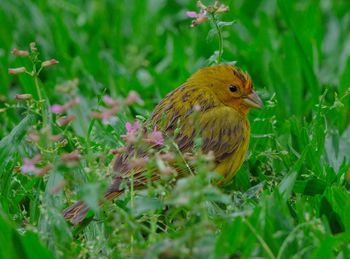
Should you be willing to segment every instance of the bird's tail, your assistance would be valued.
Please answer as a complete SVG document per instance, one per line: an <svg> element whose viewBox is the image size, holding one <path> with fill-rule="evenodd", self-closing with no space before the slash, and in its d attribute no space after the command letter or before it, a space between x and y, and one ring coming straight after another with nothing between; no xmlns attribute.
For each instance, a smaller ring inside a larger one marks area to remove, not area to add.
<svg viewBox="0 0 350 259"><path fill-rule="evenodd" d="M86 215L89 210L89 209L86 204L82 201L78 201L63 211L63 215L65 219L70 221L72 224L76 225L83 221L84 220Z"/></svg>
<svg viewBox="0 0 350 259"><path fill-rule="evenodd" d="M79 201L64 210L63 213L64 218L73 224L76 225L80 223L85 219L87 214L89 210L89 208L83 201ZM119 196L122 192L123 191L119 191L115 192L108 192L104 195L107 200L111 200ZM99 204L102 205L102 203Z"/></svg>

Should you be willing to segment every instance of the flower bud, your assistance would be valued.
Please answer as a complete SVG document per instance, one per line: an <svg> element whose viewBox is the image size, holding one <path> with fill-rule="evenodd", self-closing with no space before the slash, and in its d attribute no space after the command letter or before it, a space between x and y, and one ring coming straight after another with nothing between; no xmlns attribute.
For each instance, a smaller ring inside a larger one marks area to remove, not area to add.
<svg viewBox="0 0 350 259"><path fill-rule="evenodd" d="M14 56L23 57L29 56L29 52L24 50L20 50L15 48L12 50L12 53Z"/></svg>
<svg viewBox="0 0 350 259"><path fill-rule="evenodd" d="M28 100L32 99L32 95L30 94L16 94L15 99L18 100Z"/></svg>
<svg viewBox="0 0 350 259"><path fill-rule="evenodd" d="M55 59L49 59L51 60L47 60L43 62L42 62L41 66L43 67L47 67L58 64L60 62Z"/></svg>
<svg viewBox="0 0 350 259"><path fill-rule="evenodd" d="M74 151L70 153L66 153L62 154L61 159L63 162L76 161L80 160L81 156L79 151L77 150Z"/></svg>
<svg viewBox="0 0 350 259"><path fill-rule="evenodd" d="M12 75L20 74L25 72L26 71L25 67L19 67L17 68L9 68L8 71L9 74Z"/></svg>
<svg viewBox="0 0 350 259"><path fill-rule="evenodd" d="M66 125L77 118L76 117L75 115L68 115L70 116L63 117L57 120L57 124L60 126L62 126Z"/></svg>
<svg viewBox="0 0 350 259"><path fill-rule="evenodd" d="M30 44L30 48L31 52L37 52L38 50L36 47L36 43L35 42L31 42Z"/></svg>
<svg viewBox="0 0 350 259"><path fill-rule="evenodd" d="M207 8L201 1L197 1L197 7L203 10L206 10Z"/></svg>
<svg viewBox="0 0 350 259"><path fill-rule="evenodd" d="M52 168L52 166L51 165L47 165L41 168L37 168L36 172L34 173L38 176L42 176L49 172Z"/></svg>

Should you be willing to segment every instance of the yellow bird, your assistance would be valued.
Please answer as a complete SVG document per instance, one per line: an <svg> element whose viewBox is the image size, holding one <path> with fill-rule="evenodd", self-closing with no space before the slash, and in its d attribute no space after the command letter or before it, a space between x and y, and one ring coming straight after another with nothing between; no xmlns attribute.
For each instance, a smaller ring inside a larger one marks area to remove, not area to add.
<svg viewBox="0 0 350 259"><path fill-rule="evenodd" d="M219 181L218 184L226 183L232 179L242 165L248 148L250 136L250 126L247 117L248 111L252 108L261 108L263 103L253 89L253 84L250 76L237 67L229 65L217 65L211 67L203 68L191 76L185 83L168 94L155 108L147 124L160 130L168 136L172 136L182 153L190 152L193 147L195 137L199 135L203 140L202 150L204 154L213 151L215 167L214 171L220 174L223 180ZM129 165L130 159L136 156L142 156L144 151L136 150L130 143L126 148L128 152L120 155L114 160L113 168L117 175L104 196L110 200L124 192L120 185L122 181L129 178L132 172L134 181L134 188L142 188L146 183L147 179L143 174L143 168L131 171ZM89 209L83 202L79 201L64 211L64 217L74 224L81 222ZM195 125L191 116L196 111L198 120ZM152 180L158 180L157 172L153 172ZM174 131L180 126L180 130L175 136ZM178 175L184 175L181 171Z"/></svg>

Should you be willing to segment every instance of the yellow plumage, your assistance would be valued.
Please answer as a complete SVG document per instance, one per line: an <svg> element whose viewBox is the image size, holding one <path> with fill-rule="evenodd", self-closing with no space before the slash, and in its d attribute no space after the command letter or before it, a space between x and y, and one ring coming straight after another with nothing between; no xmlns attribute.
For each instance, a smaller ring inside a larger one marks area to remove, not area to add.
<svg viewBox="0 0 350 259"><path fill-rule="evenodd" d="M236 67L228 65L219 65L200 70L188 79L184 84L167 95L155 108L150 119L147 123L151 128L156 128L163 131L165 135L172 137L177 144L181 152L191 152L196 136L200 136L203 142L202 149L203 153L213 152L215 159L215 171L223 176L219 184L225 183L231 180L243 163L249 143L250 128L247 116L249 109L253 107L258 108L262 107L262 102L253 90L252 82L249 76ZM143 151L135 150L131 145L127 147L128 153L119 156L115 159L113 169L118 173L106 194L106 199L112 199L124 191L120 187L121 180L130 177L129 160L136 155L142 157ZM64 213L65 217L75 224L80 222L85 216L87 209L81 202L67 209ZM135 188L141 188L145 183L145 178L142 173L143 169L139 169L134 178ZM159 178L156 171L152 179L156 180ZM197 116L195 121L192 117L195 112ZM178 134L174 134L177 128ZM183 172L178 172L180 176Z"/></svg>

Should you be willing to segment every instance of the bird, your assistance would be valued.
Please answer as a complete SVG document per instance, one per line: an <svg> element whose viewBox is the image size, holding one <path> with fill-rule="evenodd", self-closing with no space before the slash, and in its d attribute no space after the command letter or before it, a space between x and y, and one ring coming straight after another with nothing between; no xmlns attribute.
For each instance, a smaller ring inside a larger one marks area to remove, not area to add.
<svg viewBox="0 0 350 259"><path fill-rule="evenodd" d="M181 153L192 152L196 136L200 136L202 140L202 154L212 153L214 157L214 171L222 177L216 184L221 185L228 182L233 178L244 162L250 139L250 126L247 114L251 108L263 108L263 103L253 88L253 83L248 73L235 66L227 64L221 64L213 66L202 68L189 77L183 84L169 93L155 108L146 124L161 131L167 136L171 137ZM112 162L112 168L116 175L105 194L105 199L112 200L122 194L126 188L121 185L123 180L128 179L133 173L133 188L140 189L146 186L147 178L142 173L146 170L142 167L132 170L128 166L131 158L137 156L145 156L145 151L136 149L132 144L128 144L124 153L118 155ZM79 201L63 211L64 218L75 225L83 221L89 209L83 201ZM156 181L159 177L159 172L153 171L152 180ZM180 176L185 175L180 167L176 167ZM197 114L196 126L193 122L193 114Z"/></svg>

